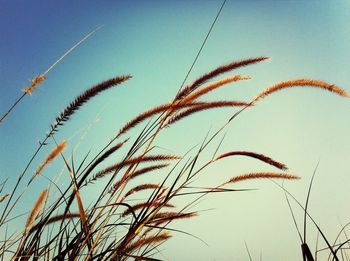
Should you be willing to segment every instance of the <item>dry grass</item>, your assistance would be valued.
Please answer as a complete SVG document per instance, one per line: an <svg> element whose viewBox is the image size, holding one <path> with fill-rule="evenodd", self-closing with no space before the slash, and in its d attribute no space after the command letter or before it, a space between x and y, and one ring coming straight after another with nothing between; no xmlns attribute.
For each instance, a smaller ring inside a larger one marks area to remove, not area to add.
<svg viewBox="0 0 350 261"><path fill-rule="evenodd" d="M43 205L44 201L46 198L48 191L46 188L45 190L41 192L37 200L28 217L25 227L25 234L26 236L31 229L33 225L35 220L39 214Z"/></svg>
<svg viewBox="0 0 350 261"><path fill-rule="evenodd" d="M296 80L290 80L281 82L274 85L266 89L255 98L254 101L257 101L275 92L279 91L283 89L295 87L314 87L323 89L339 95L345 97L349 97L346 91L339 87L333 84L328 83L323 81L306 79L298 79Z"/></svg>
<svg viewBox="0 0 350 261"><path fill-rule="evenodd" d="M45 167L46 166L50 163L59 155L60 155L65 148L67 144L67 141L63 141L55 147L50 153L47 157L41 164L36 171L35 174L37 176L40 174Z"/></svg>
<svg viewBox="0 0 350 261"><path fill-rule="evenodd" d="M15 233L4 237L0 243L1 257L10 254L13 259L31 260L124 260L132 258L138 260L156 260L157 247L170 239L172 233L180 232L168 226L175 220L190 219L194 218L200 213L189 210L198 200L213 193L238 191L229 187L239 182L261 179L295 180L300 177L283 172L254 172L242 175L238 173L225 183L215 185L215 178L212 187L194 188L190 186L194 179L199 179L202 171L216 162L235 156L249 157L275 167L282 171L287 171L287 165L263 154L247 151L230 151L208 160L204 158L210 144L217 142L216 138L237 116L261 99L286 88L308 86L332 92L347 98L346 92L340 88L322 81L312 80L297 80L281 82L266 89L250 102L230 101L197 101L214 90L218 90L225 85L233 82L236 86L242 80L251 79L237 75L218 80L205 86L206 82L240 67L266 61L267 57L257 57L231 63L221 66L201 76L178 92L172 102L154 107L139 114L120 128L119 132L106 144L99 144L99 151L90 153L78 152L88 156L77 162L74 154L70 162L63 153L66 143L62 142L53 149L35 172L36 177L55 159L60 155L67 173L65 185L52 182L51 190L58 192L55 197L47 198L48 188L42 192L31 210L21 234ZM244 107L230 117L228 122L205 140L196 153L181 156L159 153L157 139L160 133L167 127L171 127L179 121L190 115L222 107ZM132 76L117 76L94 86L76 97L58 116L36 151L29 160L13 188L6 187L10 193L3 193L0 197L1 206L0 230L9 223L16 221L12 214L27 193L32 193L32 179L25 185L29 167L50 138L54 141L60 125L68 124L71 117L81 107L97 96L117 85L125 84ZM147 119L151 119L136 135L121 141L121 135L143 123ZM175 198L183 195L188 195L188 203L184 205L175 205ZM153 178L158 182L136 182L141 175L145 175L145 181L154 172ZM82 195L93 192L95 196L89 203ZM103 187L100 191L93 186L93 182L101 182ZM34 87L26 92L32 92ZM35 80L34 85L40 83Z"/></svg>
<svg viewBox="0 0 350 261"><path fill-rule="evenodd" d="M258 173L251 173L238 176L232 178L224 184L229 184L236 183L247 180L258 179L278 179L291 180L300 179L300 177L293 175L282 173L262 172Z"/></svg>

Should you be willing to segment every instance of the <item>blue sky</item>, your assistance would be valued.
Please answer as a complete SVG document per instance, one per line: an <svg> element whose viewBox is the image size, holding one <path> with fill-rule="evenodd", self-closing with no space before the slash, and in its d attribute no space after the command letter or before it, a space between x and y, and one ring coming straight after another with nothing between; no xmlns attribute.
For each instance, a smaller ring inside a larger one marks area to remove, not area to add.
<svg viewBox="0 0 350 261"><path fill-rule="evenodd" d="M69 139L68 152L72 150L84 128L100 113L99 120L91 129L79 149L78 160L90 148L96 149L110 139L122 124L143 110L172 99L185 76L220 6L221 1L9 1L0 0L0 86L1 90L0 111L4 112L20 94L30 79L41 73L64 52L90 31L101 25L105 26L47 74L47 79L32 96L26 98L0 126L0 179L10 178L9 185L19 173L59 112L79 93L94 84L117 75L131 74L134 78L124 85L98 97L82 108L58 134L57 139ZM282 80L304 78L323 80L338 85L350 92L349 81L350 2L346 1L232 1L227 2L189 78L189 82L209 70L232 61L255 56L270 56L270 61L242 69L236 73L253 76L251 81L224 88L208 97L215 99L249 100L266 87ZM291 173L301 176L302 180L285 185L300 200L304 201L309 181L316 164L320 161L310 203L310 212L332 240L342 225L348 221L349 176L350 126L350 100L319 90L296 88L277 93L241 115L228 129L222 151L235 150L249 150L263 153L288 164ZM253 192L219 195L207 198L197 209L216 209L204 212L193 222L179 222L174 225L200 237L208 243L209 247L192 238L176 234L164 247L164 257L173 260L247 260L244 244L245 240L256 261L262 252L263 260L296 260L299 256L299 242L282 192L269 181L246 182L241 186L260 189ZM160 136L157 144L177 154L183 154L192 146L201 142L209 128L216 129L233 113L229 108L192 117L165 132ZM232 176L252 171L269 171L274 169L252 160L237 158L220 162L204 173L198 184L216 185ZM51 148L46 148L33 164L32 172ZM33 185L37 190L48 185L43 178ZM22 204L33 204L37 195L29 195ZM310 242L314 243L317 232L310 228ZM294 204L298 220L302 221L302 214ZM52 166L52 170L61 169L59 163ZM178 251L190 247L192 251ZM53 177L49 170L45 175Z"/></svg>

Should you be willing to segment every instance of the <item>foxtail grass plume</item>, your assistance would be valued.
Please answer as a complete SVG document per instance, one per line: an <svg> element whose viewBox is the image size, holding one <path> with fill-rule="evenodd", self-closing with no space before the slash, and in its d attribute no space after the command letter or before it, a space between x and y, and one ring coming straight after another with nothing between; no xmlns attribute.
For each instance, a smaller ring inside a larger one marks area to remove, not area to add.
<svg viewBox="0 0 350 261"><path fill-rule="evenodd" d="M141 156L124 160L124 161L118 163L106 168L105 169L98 172L95 176L95 178L101 178L105 176L107 174L129 165L137 164L141 162L145 162L162 161L173 160L177 160L181 159L181 157L173 155L151 155L149 156Z"/></svg>
<svg viewBox="0 0 350 261"><path fill-rule="evenodd" d="M42 206L46 198L48 192L47 188L40 193L40 194L33 208L28 217L25 228L25 235L26 233L26 236L33 226L35 220L39 214L42 208Z"/></svg>
<svg viewBox="0 0 350 261"><path fill-rule="evenodd" d="M162 212L155 215L154 215L152 219L147 222L152 225L147 228L147 229L143 231L143 235L145 235L156 228L158 229L162 229L165 227L160 225L171 222L174 220L183 219L187 219L198 216L198 212L181 213L179 212Z"/></svg>
<svg viewBox="0 0 350 261"><path fill-rule="evenodd" d="M220 155L216 157L213 161L216 161L227 157L239 155L242 156L246 156L254 158L264 162L282 170L286 170L288 169L286 165L280 162L274 160L269 157L265 156L265 155L247 151L232 151Z"/></svg>
<svg viewBox="0 0 350 261"><path fill-rule="evenodd" d="M157 213L152 219L149 223L158 223L158 224L172 220L180 219L184 219L191 218L197 216L198 216L198 212L181 213L177 212L160 212L162 213Z"/></svg>
<svg viewBox="0 0 350 261"><path fill-rule="evenodd" d="M280 179L293 180L300 179L300 177L293 175L282 173L263 172L260 172L256 173L251 173L238 176L232 178L224 184L228 184L240 182L245 180L258 179Z"/></svg>
<svg viewBox="0 0 350 261"><path fill-rule="evenodd" d="M164 127L167 127L182 119L195 113L210 109L220 108L225 107L235 107L250 106L250 104L245 102L235 101L216 101L212 102L205 102L199 103L194 106L192 106L189 108L180 112L179 112L168 119L164 125Z"/></svg>
<svg viewBox="0 0 350 261"><path fill-rule="evenodd" d="M11 194L8 193L4 194L4 195L0 197L0 203L4 201L4 200Z"/></svg>
<svg viewBox="0 0 350 261"><path fill-rule="evenodd" d="M193 91L206 82L211 79L219 75L230 71L235 69L253 64L269 59L268 57L257 57L253 58L249 58L244 60L236 61L233 62L219 67L203 75L197 79L191 84L185 87L177 94L176 99L177 100L181 99L188 95Z"/></svg>
<svg viewBox="0 0 350 261"><path fill-rule="evenodd" d="M194 92L187 96L182 100L181 99L181 103L187 103L196 99L199 97L225 85L230 83L243 80L248 80L252 78L249 76L234 75L221 80L220 80L210 84L209 85L202 88L197 91Z"/></svg>
<svg viewBox="0 0 350 261"><path fill-rule="evenodd" d="M119 131L116 135L116 137L120 137L121 135L125 133L132 128L136 126L148 118L152 117L152 116L160 113L167 110L172 107L172 104L170 103L166 104L165 104L154 107L141 113L131 120L127 122L124 126L121 127Z"/></svg>
<svg viewBox="0 0 350 261"><path fill-rule="evenodd" d="M58 125L61 125L70 118L71 115L80 108L83 104L87 102L93 97L104 91L122 83L123 82L128 80L133 77L129 75L124 75L126 76L121 76L112 78L108 80L102 82L85 91L73 100L61 113L57 118L56 116L56 121L54 125L52 125L52 129L56 129Z"/></svg>
<svg viewBox="0 0 350 261"><path fill-rule="evenodd" d="M124 217L140 209L151 207L157 207L161 205L162 209L164 207L174 208L176 207L172 204L166 203L168 204L164 204L157 202L143 202L134 205L127 209L122 213L123 218Z"/></svg>
<svg viewBox="0 0 350 261"><path fill-rule="evenodd" d="M116 135L116 137L119 137L145 120L153 116L166 111L169 110L175 111L182 108L189 107L197 105L193 103L188 103L180 102L182 103L175 102L173 103L169 103L160 105L152 108L141 113L129 121L123 126L121 127L119 131Z"/></svg>
<svg viewBox="0 0 350 261"><path fill-rule="evenodd" d="M349 97L349 96L346 91L339 87L333 84L330 84L326 82L316 80L302 79L296 79L298 80L293 80L285 81L278 83L266 89L256 97L253 101L254 102L255 102L275 92L286 88L297 87L301 87L306 86L320 88L337 94L344 97Z"/></svg>
<svg viewBox="0 0 350 261"><path fill-rule="evenodd" d="M154 235L138 239L137 241L133 243L126 247L125 252L127 253L131 253L142 247L150 244L154 244L162 242L167 240L172 236L167 232L162 232Z"/></svg>
<svg viewBox="0 0 350 261"><path fill-rule="evenodd" d="M128 139L125 140L115 145L109 149L105 152L92 163L85 173L85 176L89 175L92 170L101 163L105 160L111 155L123 146L128 140Z"/></svg>
<svg viewBox="0 0 350 261"><path fill-rule="evenodd" d="M124 199L133 194L140 191L151 189L156 189L160 187L160 185L156 184L141 184L143 185L139 185L131 189L126 193L125 192Z"/></svg>
<svg viewBox="0 0 350 261"><path fill-rule="evenodd" d="M171 164L157 164L159 165L154 165L138 169L130 173L128 177L125 179L118 180L118 181L113 184L111 190L110 188L110 193L112 193L116 191L122 184L123 182L127 182L130 180L147 173L152 172L156 170L164 168L170 165Z"/></svg>
<svg viewBox="0 0 350 261"><path fill-rule="evenodd" d="M45 167L47 165L50 163L63 151L67 144L67 141L63 140L62 142L55 147L55 149L53 149L47 157L39 167L36 171L35 174L37 176L40 174Z"/></svg>
<svg viewBox="0 0 350 261"><path fill-rule="evenodd" d="M57 215L50 218L45 222L45 226L59 221L71 219L75 218L79 218L80 217L80 213L68 213L64 215ZM38 230L41 225L41 223L39 223L37 224L31 228L31 232L32 231Z"/></svg>
<svg viewBox="0 0 350 261"><path fill-rule="evenodd" d="M135 171L130 174L130 179L134 178L146 173L161 169L166 167L170 165L168 164L157 164L159 165L154 165L150 166L135 170Z"/></svg>
<svg viewBox="0 0 350 261"><path fill-rule="evenodd" d="M39 84L41 84L45 79L46 81L46 77L45 76L41 74L42 75L39 75L35 78L31 80L31 84L26 88L22 90L27 94L31 94L30 95L35 91Z"/></svg>

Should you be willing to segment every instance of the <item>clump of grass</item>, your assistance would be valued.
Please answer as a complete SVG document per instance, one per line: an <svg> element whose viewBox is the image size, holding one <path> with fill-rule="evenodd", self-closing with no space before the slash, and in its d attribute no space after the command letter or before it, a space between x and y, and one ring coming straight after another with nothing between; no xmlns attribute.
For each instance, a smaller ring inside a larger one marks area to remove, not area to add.
<svg viewBox="0 0 350 261"><path fill-rule="evenodd" d="M94 155L88 155L80 162L68 162L63 154L65 142L58 143L36 171L36 176L55 158L60 155L66 167L70 180L69 184L61 188L54 184L60 193L58 197L50 200L46 197L48 190L42 192L30 214L22 238L15 233L3 241L2 248L15 253L14 258L20 259L39 258L46 260L79 259L101 259L124 260L131 258L143 260L154 260L157 247L167 241L173 233L187 233L168 227L172 222L195 218L199 211L189 211L190 207L200 199L212 193L239 191L229 187L239 182L260 179L296 180L300 177L287 173L287 165L260 153L245 151L232 151L223 153L199 165L199 159L204 157L203 153L221 132L240 114L256 102L281 89L307 85L328 90L341 96L346 96L345 91L330 84L319 81L308 81L302 80L282 82L267 89L250 102L224 101L204 101L197 100L227 84L248 79L248 77L234 76L203 86L206 82L236 68L264 61L266 57L257 57L231 63L217 68L205 74L181 90L170 103L154 107L141 113L121 127L118 133ZM179 121L193 114L223 106L242 107L220 128L205 140L196 153L182 156L159 153L156 145L157 135L167 127L171 127ZM29 166L45 142L50 138L55 141L54 137L59 130L58 126L63 126L80 107L86 104L95 96L112 87L126 82L132 76L119 76L98 84L77 96L58 117L21 174L2 213L0 228L12 220L11 213L23 196L31 187L30 181L22 192L18 191ZM194 178L199 178L203 170L214 163L234 156L242 156L261 161L284 172L255 172L236 175L226 182L203 188L190 187ZM86 202L81 196L82 191L87 192L93 190L92 183L104 181L104 187L92 202ZM136 135L120 141L121 134L126 135L130 129L135 128L151 117L154 118ZM142 175L152 175L160 178L157 183L141 182L135 186L130 182ZM193 196L185 207L174 204L176 198L184 195ZM112 164L107 165L107 159L111 160L111 156L119 158ZM121 148L128 150L124 155L119 152ZM77 201L78 209L72 202ZM5 193L1 201L7 197Z"/></svg>
<svg viewBox="0 0 350 261"><path fill-rule="evenodd" d="M183 84L171 102L159 105L140 113L123 125L107 144L99 144L100 148L95 154L79 152L86 156L78 163L72 155L69 161L63 153L66 142L56 143L55 136L81 107L87 104L95 97L116 86L124 85L133 77L126 75L113 77L94 86L79 95L59 114L17 179L14 187L0 197L3 206L0 219L0 229L12 222L16 221L13 211L32 187L32 182L56 157L61 156L69 182L61 186L51 180L52 186L42 192L31 210L20 234L16 233L6 235L0 243L0 256L10 255L15 260L95 260L124 260L132 258L136 260L158 260L154 257L158 252L158 247L171 238L174 233L189 233L169 227L172 222L195 218L200 212L188 210L200 199L213 193L243 191L247 189L234 189L229 187L239 182L261 179L295 180L300 177L287 173L287 165L260 153L245 151L231 151L215 156L201 164L199 159L205 159L204 153L229 124L244 111L275 92L288 88L306 86L324 89L344 97L348 97L347 93L339 87L322 81L301 79L281 82L267 88L250 101L238 101L226 99L218 101L200 100L210 93L230 84L243 84L248 80L252 80L250 76L233 75L228 77L222 76L239 68L256 64L268 60L268 57L255 57L228 63L218 67L202 75L190 83L185 85L189 72ZM157 138L162 131L173 126L181 120L203 111L225 107L239 108L221 128L205 139L196 153L184 155L161 154L157 148ZM226 182L208 187L191 187L192 182L200 176L203 170L216 162L233 156L244 156L261 161L280 170L280 173L270 172L254 172L242 175L238 173ZM69 53L99 29L97 28L72 47L43 73L33 79L22 95L2 117L0 124L25 95L33 93L39 85L46 80L46 74ZM32 163L50 138L56 145L39 167L27 184L23 184ZM159 178L157 182L139 182L136 186L132 184L142 175L153 175ZM123 139L121 137L147 120L150 121L136 135ZM184 195L191 196L185 206L179 206L174 203L176 198ZM190 72L208 37L212 28L224 5L224 1L191 67ZM93 191L96 197L88 203L81 195ZM53 190L59 192L58 196L48 199L47 194ZM92 185L99 181L104 187L98 192ZM1 193L6 183L3 183L0 192ZM218 76L223 78L215 81ZM219 150L220 143L214 154Z"/></svg>

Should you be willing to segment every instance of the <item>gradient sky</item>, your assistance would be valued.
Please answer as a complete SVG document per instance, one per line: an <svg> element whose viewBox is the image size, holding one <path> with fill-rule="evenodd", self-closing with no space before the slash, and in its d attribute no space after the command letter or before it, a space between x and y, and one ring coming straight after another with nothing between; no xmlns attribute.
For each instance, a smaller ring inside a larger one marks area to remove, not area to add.
<svg viewBox="0 0 350 261"><path fill-rule="evenodd" d="M99 121L94 124L77 152L76 160L81 159L90 148L96 150L108 141L123 123L143 110L172 99L184 78L220 6L222 1L83 1L0 1L0 113L5 112L32 78L41 73L63 53L90 31L101 25L105 26L47 74L47 81L31 96L26 97L0 127L0 181L9 178L9 189L37 146L37 140L42 139L57 115L76 95L96 83L117 75L131 74L134 78L124 85L101 95L82 108L58 134L57 139L70 139L67 153L72 151L87 125L99 114ZM345 0L324 1L238 1L232 0L227 2L189 78L189 82L209 70L232 61L255 56L270 56L272 60L239 70L240 74L253 76L251 81L227 87L206 97L216 99L249 100L267 86L286 79L309 78L323 80L341 86L349 92L350 73L350 2ZM318 161L320 162L310 200L310 213L332 242L343 224L349 222L350 146L350 100L321 90L296 88L274 94L241 115L229 126L221 152L233 150L248 150L263 153L287 164L291 173L303 177L300 181L284 183L288 190L304 203L309 181ZM250 192L214 195L201 202L195 209L207 210L194 220L174 223L174 227L185 230L203 239L209 246L193 238L178 233L162 247L165 260L248 260L244 242L248 244L253 260L258 260L261 253L263 260L300 260L300 243L282 191L268 180L242 183L239 187L259 189ZM222 109L192 117L165 131L156 144L176 154L183 154L194 145L200 143L209 129L215 131L232 113L232 109ZM220 161L203 173L197 184L205 186L215 186L235 175L257 171L274 171L270 167L250 159L237 158ZM315 248L316 229L310 223L308 231L310 247ZM21 205L30 207L37 197L37 193L29 193ZM43 177L32 186L36 192L49 185ZM34 170L52 147L41 152L30 171ZM44 174L52 178L62 164L58 163ZM293 203L298 223L302 224L302 211ZM208 149L208 157L213 148Z"/></svg>

